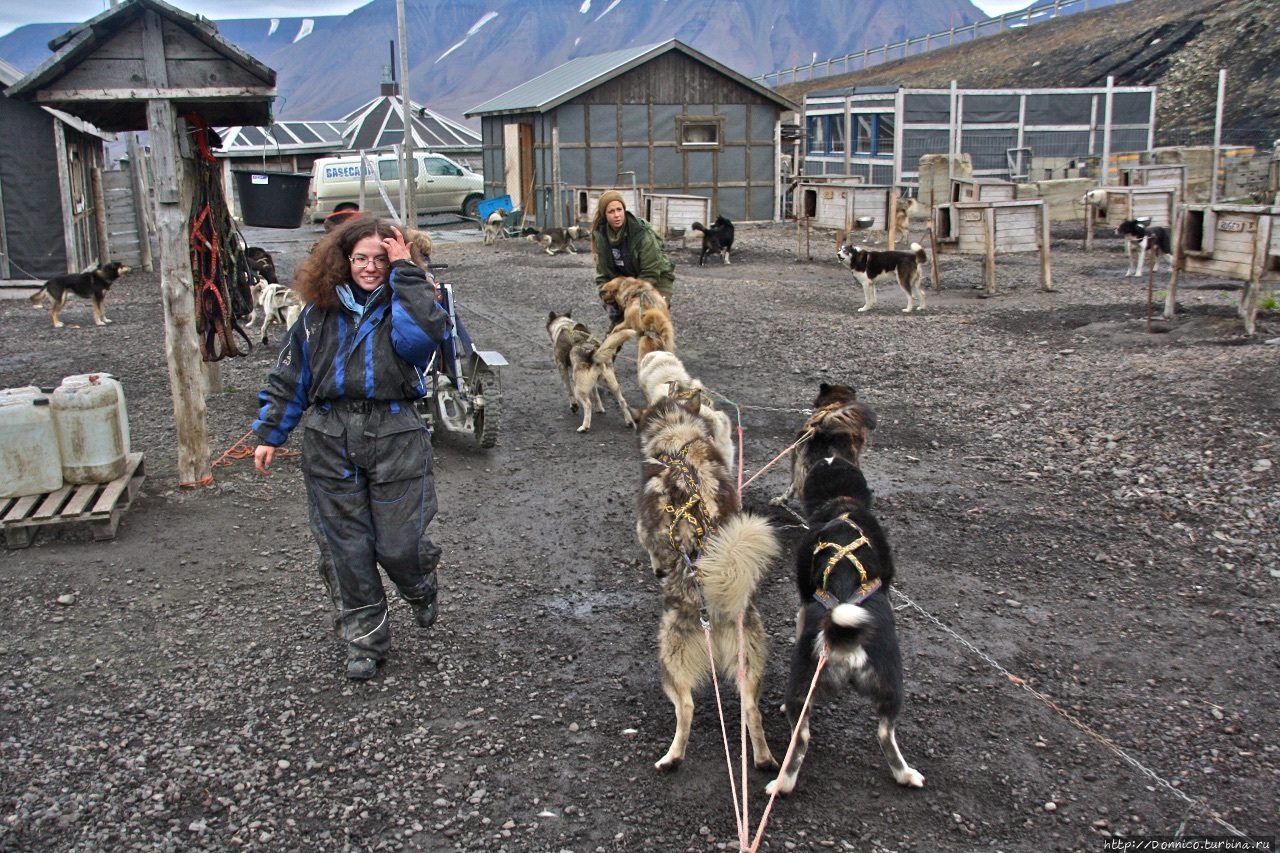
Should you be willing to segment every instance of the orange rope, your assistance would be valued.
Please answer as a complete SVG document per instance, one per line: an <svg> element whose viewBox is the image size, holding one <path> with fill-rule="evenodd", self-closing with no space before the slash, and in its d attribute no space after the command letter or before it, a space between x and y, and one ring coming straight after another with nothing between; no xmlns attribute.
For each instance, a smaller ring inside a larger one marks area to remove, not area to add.
<svg viewBox="0 0 1280 853"><path fill-rule="evenodd" d="M229 466L233 460L253 457L257 447L248 445L247 440L254 433L249 430L233 445L211 464L211 468ZM299 452L281 448L276 451L275 458L285 458L299 456ZM213 479L211 474L209 479Z"/></svg>
<svg viewBox="0 0 1280 853"><path fill-rule="evenodd" d="M758 471L740 487L740 491L752 482L767 470L793 450L812 436L814 431L809 428L799 439L779 454L762 468Z"/></svg>

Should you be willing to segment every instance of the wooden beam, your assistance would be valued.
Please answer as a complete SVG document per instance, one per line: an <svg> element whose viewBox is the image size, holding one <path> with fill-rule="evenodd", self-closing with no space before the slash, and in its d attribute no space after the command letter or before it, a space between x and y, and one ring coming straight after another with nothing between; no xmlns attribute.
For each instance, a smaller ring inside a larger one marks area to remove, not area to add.
<svg viewBox="0 0 1280 853"><path fill-rule="evenodd" d="M178 156L177 145L178 124L172 103L164 100L148 102L148 127L157 182L167 185L169 191L158 199L157 227L159 238L162 295L165 315L165 341L178 445L178 476L180 485L196 485L210 474L207 412L203 390L203 376L196 326L195 290L191 266L188 228L194 188L187 164Z"/></svg>
<svg viewBox="0 0 1280 853"><path fill-rule="evenodd" d="M250 98L256 100L268 100L276 94L272 87L211 87L176 89L160 87L132 87L134 88L44 89L37 92L33 100L42 104L67 104L83 101L143 101L166 98L177 101L200 100L222 100L240 98Z"/></svg>
<svg viewBox="0 0 1280 853"><path fill-rule="evenodd" d="M95 163L91 168L92 200L94 211L94 223L99 248L98 255L98 264L105 264L111 261L111 251L107 221L106 200L103 186L102 169L100 165Z"/></svg>
<svg viewBox="0 0 1280 853"><path fill-rule="evenodd" d="M1042 202L1039 207L1041 234L1041 264L1042 290L1049 292L1053 291L1051 271L1050 248L1050 219L1047 204Z"/></svg>
<svg viewBox="0 0 1280 853"><path fill-rule="evenodd" d="M62 220L66 269L67 273L79 273L83 271L77 259L73 202L71 187L69 155L64 126L61 122L55 120L53 124L61 216Z"/></svg>

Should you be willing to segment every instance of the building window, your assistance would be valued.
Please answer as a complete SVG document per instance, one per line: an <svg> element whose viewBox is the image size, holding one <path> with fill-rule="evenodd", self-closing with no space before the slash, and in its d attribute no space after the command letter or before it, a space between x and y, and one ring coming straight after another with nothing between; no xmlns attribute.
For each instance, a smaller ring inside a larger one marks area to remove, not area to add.
<svg viewBox="0 0 1280 853"><path fill-rule="evenodd" d="M807 152L811 154L843 154L845 150L845 115L817 115L807 117L807 127L808 139Z"/></svg>
<svg viewBox="0 0 1280 853"><path fill-rule="evenodd" d="M854 153L866 156L892 156L894 152L894 136L895 120L893 114L855 114L854 118L856 133Z"/></svg>
<svg viewBox="0 0 1280 853"><path fill-rule="evenodd" d="M682 149L703 150L723 150L724 116L676 116L678 147Z"/></svg>

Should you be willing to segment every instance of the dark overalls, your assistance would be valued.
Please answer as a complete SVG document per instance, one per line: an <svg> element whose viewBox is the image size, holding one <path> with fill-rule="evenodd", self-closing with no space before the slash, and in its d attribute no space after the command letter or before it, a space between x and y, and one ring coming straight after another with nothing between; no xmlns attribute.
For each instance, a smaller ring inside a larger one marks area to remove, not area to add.
<svg viewBox="0 0 1280 853"><path fill-rule="evenodd" d="M260 398L263 406L252 428L263 442L278 447L299 422L303 428L302 467L308 495L310 525L320 551L319 570L334 603L336 632L347 644L349 658L385 659L391 639L386 596L378 566L382 567L402 597L419 612L435 607L440 550L425 533L437 510L430 436L411 405L427 391L423 373L438 345L449 336L447 314L434 300L434 289L421 269L404 260L391 266L391 300L380 300L376 290L361 315L345 305L325 310L309 304L291 331Z"/></svg>

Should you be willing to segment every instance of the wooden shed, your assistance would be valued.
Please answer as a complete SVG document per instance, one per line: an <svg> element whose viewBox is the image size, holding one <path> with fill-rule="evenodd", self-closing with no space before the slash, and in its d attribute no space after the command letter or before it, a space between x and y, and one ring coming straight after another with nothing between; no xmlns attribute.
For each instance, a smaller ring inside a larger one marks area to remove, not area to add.
<svg viewBox="0 0 1280 853"><path fill-rule="evenodd" d="M1052 290L1050 262L1050 231L1048 215L1043 200L1028 200L956 202L936 206L933 212L932 231L935 253L981 255L984 260L984 278L986 294L996 294L995 272L996 257L1001 254L1028 252L1038 252L1041 260L1042 290ZM935 290L939 286L936 262L934 268Z"/></svg>
<svg viewBox="0 0 1280 853"><path fill-rule="evenodd" d="M578 218L577 204L567 188L613 188L633 186L640 192L663 195L696 195L709 199L712 212L737 222L774 220L778 214L780 115L798 105L676 40L577 58L474 108L466 116L481 118L486 196L509 195L537 224L561 226Z"/></svg>
<svg viewBox="0 0 1280 853"><path fill-rule="evenodd" d="M104 164L103 143L116 137L68 113L0 95L0 280L44 280L60 274L82 272L110 259L106 227L102 173ZM15 83L23 76L16 68L0 60L0 90Z"/></svg>
<svg viewBox="0 0 1280 853"><path fill-rule="evenodd" d="M126 0L50 42L55 54L6 91L10 97L61 110L110 131L148 130L160 249L161 295L165 311L167 357L177 433L177 472L181 485L195 485L211 480L205 386L220 387L214 361L208 377L202 369L202 341L196 329L209 326L208 315L197 311L196 282L192 269L191 212L198 196L198 182L206 193L219 186L211 156L195 143L209 126L270 125L276 73L221 37L213 23L157 0ZM215 275L200 281L201 288L219 285Z"/></svg>
<svg viewBox="0 0 1280 853"><path fill-rule="evenodd" d="M1199 273L1244 282L1239 308L1246 335L1253 335L1262 284L1280 281L1280 207L1260 205L1182 205L1174 240L1172 272L1164 313L1166 319L1174 319L1179 272Z"/></svg>

